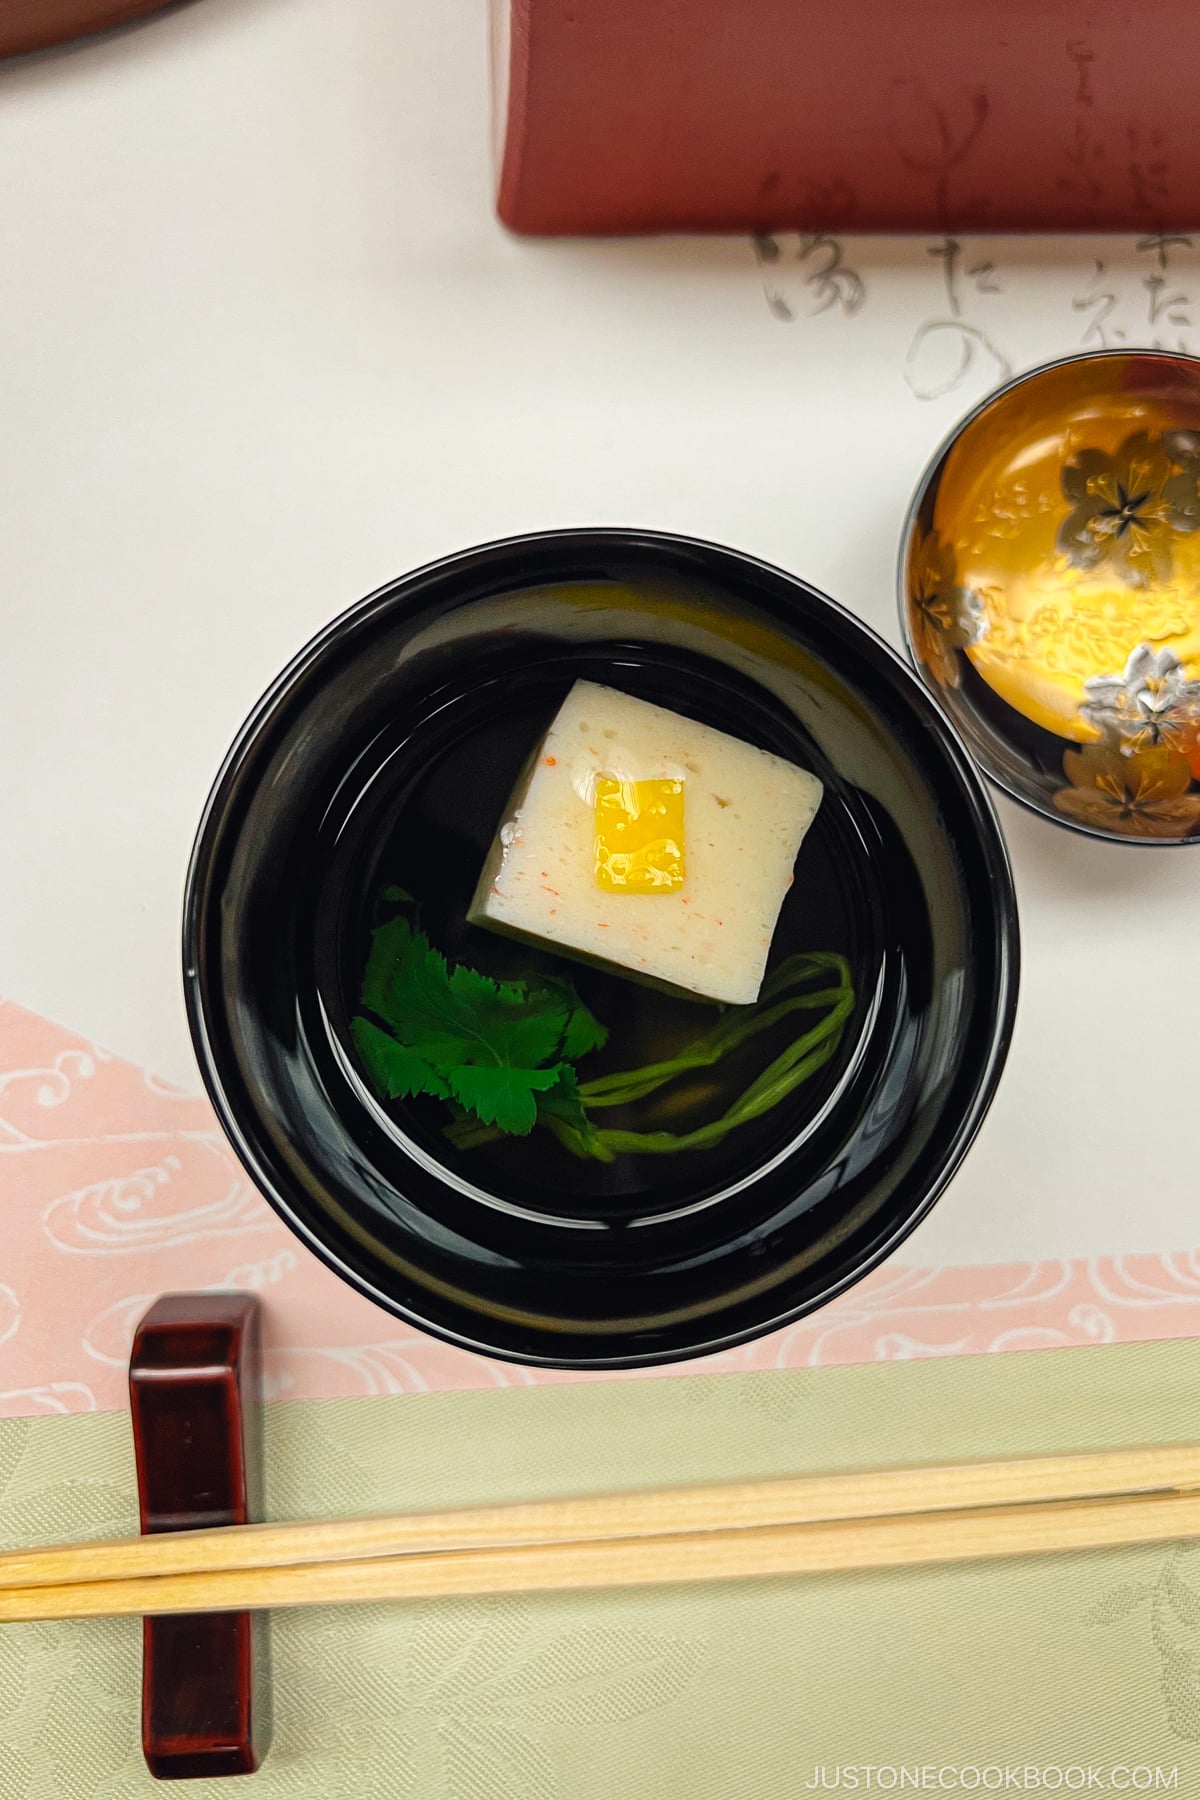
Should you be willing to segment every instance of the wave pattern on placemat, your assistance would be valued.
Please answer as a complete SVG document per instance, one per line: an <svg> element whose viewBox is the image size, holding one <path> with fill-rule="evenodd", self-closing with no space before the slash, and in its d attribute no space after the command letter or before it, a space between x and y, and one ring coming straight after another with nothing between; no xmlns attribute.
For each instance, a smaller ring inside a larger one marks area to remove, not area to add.
<svg viewBox="0 0 1200 1800"><path fill-rule="evenodd" d="M889 1262L820 1312L755 1343L692 1362L619 1376L525 1369L472 1355L401 1324L339 1281L289 1232L239 1169L204 1098L186 1094L11 1002L0 1001L0 1191L6 1207L6 1256L0 1294L0 1417L123 1408L128 1348L138 1317L158 1293L182 1289L252 1288L266 1298L266 1389L273 1398L316 1398L514 1387L577 1380L639 1379L931 1358L1148 1340L1200 1333L1200 1251L926 1269Z"/></svg>

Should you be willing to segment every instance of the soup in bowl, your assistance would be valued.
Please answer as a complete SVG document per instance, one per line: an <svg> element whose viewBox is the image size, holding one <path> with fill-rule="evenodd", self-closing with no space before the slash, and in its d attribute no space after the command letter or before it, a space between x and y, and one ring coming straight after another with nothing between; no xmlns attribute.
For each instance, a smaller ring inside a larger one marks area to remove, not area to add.
<svg viewBox="0 0 1200 1800"><path fill-rule="evenodd" d="M510 540L450 558L389 585L335 622L285 669L242 730L210 795L187 881L183 953L190 1023L205 1082L238 1155L279 1213L332 1268L383 1307L456 1343L506 1359L573 1367L624 1367L709 1352L773 1329L824 1303L883 1259L933 1204L975 1135L1000 1075L1012 1027L1019 962L1015 902L1004 845L983 785L945 720L897 657L863 625L802 582L732 550L646 531L577 531Z"/></svg>

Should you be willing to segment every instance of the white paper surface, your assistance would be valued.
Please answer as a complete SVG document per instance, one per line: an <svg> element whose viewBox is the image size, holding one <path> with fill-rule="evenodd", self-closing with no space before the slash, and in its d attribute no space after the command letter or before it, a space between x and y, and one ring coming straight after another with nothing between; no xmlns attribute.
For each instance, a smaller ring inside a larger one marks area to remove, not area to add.
<svg viewBox="0 0 1200 1800"><path fill-rule="evenodd" d="M952 423L1007 371L1102 341L1200 347L1200 253L1188 242L779 240L777 256L738 239L523 244L490 216L486 17L474 0L201 0L91 45L0 68L0 990L186 1085L196 1084L176 972L180 888L196 817L227 742L263 687L309 634L366 591L423 560L506 532L588 523L656 526L721 539L805 575L896 642L893 560L906 504L926 459ZM1200 980L1200 853L1125 851L1070 836L1002 804L1022 905L1026 972L1015 1048L980 1143L905 1255L926 1265L1191 1246L1197 1241L1186 1134L1195 1108Z"/></svg>

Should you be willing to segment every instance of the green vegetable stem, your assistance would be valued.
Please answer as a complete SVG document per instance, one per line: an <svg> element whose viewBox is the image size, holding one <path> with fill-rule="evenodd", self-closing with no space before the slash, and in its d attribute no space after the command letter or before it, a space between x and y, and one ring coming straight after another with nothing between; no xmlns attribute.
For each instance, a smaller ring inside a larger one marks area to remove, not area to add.
<svg viewBox="0 0 1200 1800"><path fill-rule="evenodd" d="M580 1082L574 1064L606 1042L607 1032L564 980L499 983L461 964L452 969L403 910L374 931L362 988L362 1011L351 1024L357 1050L376 1090L387 1099L427 1095L446 1102L456 1115L445 1135L459 1150L477 1147L506 1135L525 1135L541 1124L576 1156L607 1162L622 1154L664 1154L713 1148L730 1132L771 1110L818 1071L836 1052L855 1001L848 962L838 953L818 952L789 957L769 977L755 1006L727 1012L713 1028L669 1060ZM711 1067L794 1014L822 1015L774 1058L720 1116L681 1133L608 1128L595 1121L607 1108L631 1106L691 1072ZM386 899L411 910L409 896L389 889Z"/></svg>

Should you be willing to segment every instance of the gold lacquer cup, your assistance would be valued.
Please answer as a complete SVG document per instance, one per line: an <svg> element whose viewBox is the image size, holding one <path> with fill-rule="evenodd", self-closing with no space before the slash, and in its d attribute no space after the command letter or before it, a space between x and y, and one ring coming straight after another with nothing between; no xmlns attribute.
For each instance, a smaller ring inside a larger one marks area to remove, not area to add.
<svg viewBox="0 0 1200 1800"><path fill-rule="evenodd" d="M1128 843L1200 842L1200 359L1160 352L1123 351L1066 358L1021 376L990 396L963 421L937 453L917 489L902 542L899 573L901 618L911 657L987 774L1006 792L1043 816L1098 837Z"/></svg>

